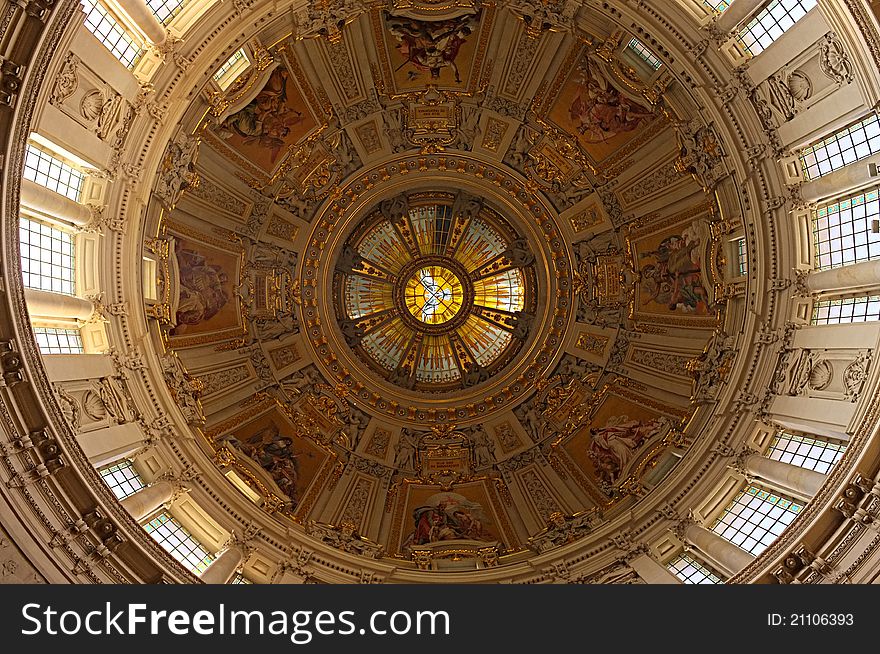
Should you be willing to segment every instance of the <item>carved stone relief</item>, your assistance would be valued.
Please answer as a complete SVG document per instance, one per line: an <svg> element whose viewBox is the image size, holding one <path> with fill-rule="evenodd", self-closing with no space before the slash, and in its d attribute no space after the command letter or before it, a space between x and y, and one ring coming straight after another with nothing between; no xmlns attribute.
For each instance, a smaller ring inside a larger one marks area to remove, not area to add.
<svg viewBox="0 0 880 654"><path fill-rule="evenodd" d="M50 102L71 118L90 131L103 141L108 142L121 126L125 104L123 97L97 74L89 68L74 54L70 53L64 62L54 82Z"/></svg>
<svg viewBox="0 0 880 654"><path fill-rule="evenodd" d="M873 355L873 350L833 349L818 350L803 349L799 350L784 350L780 352L770 391L775 394L782 395L825 398L854 402L859 398L870 368Z"/></svg>

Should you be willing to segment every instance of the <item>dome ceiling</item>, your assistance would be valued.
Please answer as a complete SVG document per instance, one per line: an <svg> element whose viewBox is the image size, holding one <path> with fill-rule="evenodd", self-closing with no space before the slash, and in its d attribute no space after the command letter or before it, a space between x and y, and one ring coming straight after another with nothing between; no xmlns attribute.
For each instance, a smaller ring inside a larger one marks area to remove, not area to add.
<svg viewBox="0 0 880 654"><path fill-rule="evenodd" d="M510 361L527 338L536 303L534 257L526 241L513 232L497 214L493 216L476 199L458 197L441 204L436 198L423 197L412 207L407 196L400 196L382 204L379 214L358 227L343 249L334 283L338 297L336 309L341 331L349 345L386 379L403 388L427 391L456 390L484 382Z"/></svg>
<svg viewBox="0 0 880 654"><path fill-rule="evenodd" d="M623 32L572 33L563 15L540 27L504 5L462 3L449 10L426 6L373 7L347 14L339 31L301 31L265 47L255 39L256 63L225 93L213 92L207 117L168 153L192 178L168 194L156 234L146 245L165 271L158 302L148 302L165 346L194 382L195 422L215 462L249 488L263 509L301 524L320 539L343 542L360 553L420 561L443 558L450 546L487 560L556 547L559 529L576 538L651 491L686 454L692 438L682 431L693 411L691 364L707 347L725 309L715 296L723 274L720 235L734 226L720 222L710 176L722 159L709 128L695 134L665 95L676 84L664 67L656 70L625 47Z"/></svg>

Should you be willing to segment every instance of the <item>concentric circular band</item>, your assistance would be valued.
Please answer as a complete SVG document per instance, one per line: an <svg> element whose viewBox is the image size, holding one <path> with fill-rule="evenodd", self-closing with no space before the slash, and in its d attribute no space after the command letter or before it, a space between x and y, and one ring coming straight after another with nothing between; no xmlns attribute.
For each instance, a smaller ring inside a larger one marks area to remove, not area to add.
<svg viewBox="0 0 880 654"><path fill-rule="evenodd" d="M400 271L393 291L395 308L404 323L414 331L429 334L438 334L447 333L458 328L467 320L473 306L474 290L468 271L457 261L449 257L443 256L429 256L415 259L409 263ZM421 270L433 266L449 270L455 277L460 284L462 296L460 300L460 306L452 317L442 322L432 323L421 320L413 314L407 302L407 287L413 277Z"/></svg>

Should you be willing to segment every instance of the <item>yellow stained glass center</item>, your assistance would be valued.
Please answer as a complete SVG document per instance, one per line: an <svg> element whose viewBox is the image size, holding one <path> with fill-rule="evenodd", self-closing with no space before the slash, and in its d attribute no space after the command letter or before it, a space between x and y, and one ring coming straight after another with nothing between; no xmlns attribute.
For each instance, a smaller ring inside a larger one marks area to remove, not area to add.
<svg viewBox="0 0 880 654"><path fill-rule="evenodd" d="M408 310L417 320L430 325L442 324L453 318L461 308L464 298L464 292L462 284L458 277L447 268L437 265L432 265L421 268L414 273L407 282L405 290L405 303Z"/></svg>

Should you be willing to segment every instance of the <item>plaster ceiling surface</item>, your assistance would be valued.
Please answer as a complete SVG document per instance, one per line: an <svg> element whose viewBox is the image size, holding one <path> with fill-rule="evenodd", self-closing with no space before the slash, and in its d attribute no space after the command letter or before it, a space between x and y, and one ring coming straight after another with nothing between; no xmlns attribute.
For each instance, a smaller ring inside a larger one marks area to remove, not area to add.
<svg viewBox="0 0 880 654"><path fill-rule="evenodd" d="M353 8L336 31L268 35L258 41L257 62L225 92L211 94L209 110L168 155L193 178L168 195L148 247L167 256L159 334L189 376L211 387L198 398L206 423L199 438L263 498L263 508L316 530L343 529L398 559L471 549L484 557L551 548L558 524L577 523L573 533L588 533L610 509L650 492L686 454L694 436L681 431L693 412L691 362L703 355L723 317L721 240L725 229L714 194L689 170L688 149L677 132L683 122L664 94L676 81L629 50L623 33L596 24L595 34L571 29L570 17L556 13L540 29L504 3L459 3L452 7L377 5ZM253 393L236 401L201 371L237 355L260 381ZM722 156L710 129L695 141L705 163L719 165ZM326 509L345 465L361 470L343 499ZM660 354L638 346L638 338L675 336Z"/></svg>
<svg viewBox="0 0 880 654"><path fill-rule="evenodd" d="M743 93L708 112L699 100L701 89L676 57L694 60L696 49L656 39L609 4L391 0L368 3L344 2L261 12L239 26L231 14L207 39L215 64L242 46L252 64L224 91L211 81L212 63L192 55L189 83L145 106L166 112L142 215L127 207L138 226L119 238L122 285L144 310L115 356L159 389L151 398L187 436L170 449L210 497L243 520L272 533L272 548L319 542L348 556L419 571L496 569L589 543L595 534L627 531L621 524L643 506L656 522L676 483L683 487L716 465L725 438L718 417L751 401L726 381L756 374L749 349L762 299L746 293L754 278L735 272L729 242L745 233L748 198L736 181L767 153L725 146L744 130L733 110ZM664 58L659 67L628 46L635 33ZM783 246L774 237L762 242L770 253ZM669 20L692 22L678 7ZM628 552L629 535L613 542Z"/></svg>

